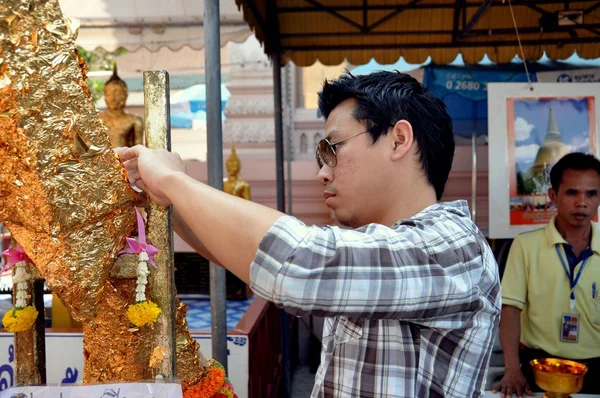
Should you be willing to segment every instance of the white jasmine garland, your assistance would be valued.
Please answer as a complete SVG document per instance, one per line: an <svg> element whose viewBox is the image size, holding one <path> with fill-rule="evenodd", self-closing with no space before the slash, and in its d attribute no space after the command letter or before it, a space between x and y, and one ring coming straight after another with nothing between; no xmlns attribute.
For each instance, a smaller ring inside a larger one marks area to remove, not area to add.
<svg viewBox="0 0 600 398"><path fill-rule="evenodd" d="M147 277L149 274L148 262L149 258L146 251L142 250L138 256L137 276L136 297L136 302L141 302L146 301L146 296L145 294L147 282Z"/></svg>
<svg viewBox="0 0 600 398"><path fill-rule="evenodd" d="M31 279L31 275L27 273L26 266L26 262L22 261L15 264L15 272L13 278L13 283L16 287L16 299L15 308L25 308L27 305L27 281Z"/></svg>

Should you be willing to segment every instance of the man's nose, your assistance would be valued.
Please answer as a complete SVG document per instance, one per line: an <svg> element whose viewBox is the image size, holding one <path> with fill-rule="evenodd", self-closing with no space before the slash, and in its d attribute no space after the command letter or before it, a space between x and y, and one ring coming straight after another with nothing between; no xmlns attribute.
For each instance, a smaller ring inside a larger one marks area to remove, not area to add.
<svg viewBox="0 0 600 398"><path fill-rule="evenodd" d="M333 169L327 165L325 163L320 169L317 174L317 181L321 184L325 186L333 181Z"/></svg>
<svg viewBox="0 0 600 398"><path fill-rule="evenodd" d="M587 197L585 193L581 193L583 194L578 195L576 205L579 207L586 207L587 205Z"/></svg>

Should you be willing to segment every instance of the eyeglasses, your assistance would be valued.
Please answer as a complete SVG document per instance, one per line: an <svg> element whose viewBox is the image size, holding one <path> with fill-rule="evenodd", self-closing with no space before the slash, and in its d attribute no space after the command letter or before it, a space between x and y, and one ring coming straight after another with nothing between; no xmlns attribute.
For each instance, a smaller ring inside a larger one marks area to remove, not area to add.
<svg viewBox="0 0 600 398"><path fill-rule="evenodd" d="M318 165L320 170L325 163L330 167L335 167L337 163L336 148L337 145L343 142L368 132L367 130L362 132L340 140L333 143L329 142L329 140L325 138L319 141L317 145L315 154Z"/></svg>

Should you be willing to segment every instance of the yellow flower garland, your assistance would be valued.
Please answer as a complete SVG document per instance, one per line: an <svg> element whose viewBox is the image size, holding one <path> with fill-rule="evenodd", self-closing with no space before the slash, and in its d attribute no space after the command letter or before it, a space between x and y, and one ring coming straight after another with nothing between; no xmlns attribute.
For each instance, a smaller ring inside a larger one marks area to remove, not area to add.
<svg viewBox="0 0 600 398"><path fill-rule="evenodd" d="M131 323L138 327L140 327L150 323L154 323L157 319L161 312L161 310L158 305L151 301L147 300L131 305L128 309L126 314Z"/></svg>
<svg viewBox="0 0 600 398"><path fill-rule="evenodd" d="M38 316L38 311L34 307L30 306L26 306L25 308L14 308L9 311L4 315L3 320L3 324L7 331L14 333L27 331L32 327L36 320Z"/></svg>
<svg viewBox="0 0 600 398"><path fill-rule="evenodd" d="M222 394L221 390L227 391L229 386L232 390L233 388L230 384L226 387L225 383L227 382L225 371L223 367L220 363L213 359L214 360L208 360L209 366L208 372L205 377L201 382L194 386L185 390L183 394L184 398L215 398ZM236 397L238 396L234 395L232 396Z"/></svg>

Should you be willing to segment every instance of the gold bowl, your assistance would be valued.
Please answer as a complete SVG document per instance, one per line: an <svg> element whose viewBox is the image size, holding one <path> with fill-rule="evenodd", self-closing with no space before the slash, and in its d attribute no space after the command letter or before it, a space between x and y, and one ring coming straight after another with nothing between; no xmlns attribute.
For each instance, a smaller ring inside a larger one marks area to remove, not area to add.
<svg viewBox="0 0 600 398"><path fill-rule="evenodd" d="M574 394L580 391L583 385L584 377L588 369L587 366L574 361L550 358L532 360L530 363L533 369L535 382L542 389L547 392L545 397L554 398L569 397L570 394Z"/></svg>

